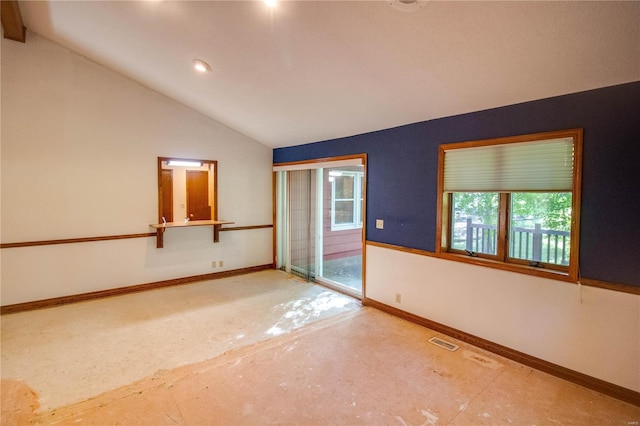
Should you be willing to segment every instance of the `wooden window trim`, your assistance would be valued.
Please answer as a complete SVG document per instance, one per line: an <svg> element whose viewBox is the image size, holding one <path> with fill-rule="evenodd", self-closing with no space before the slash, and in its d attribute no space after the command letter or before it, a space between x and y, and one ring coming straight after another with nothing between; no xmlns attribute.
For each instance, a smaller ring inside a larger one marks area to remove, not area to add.
<svg viewBox="0 0 640 426"><path fill-rule="evenodd" d="M579 247L582 163L583 141L583 129L571 129L567 130L521 135L510 137L471 141L440 145L438 157L437 192L436 244L435 251L437 257L477 265L575 283L579 282ZM451 213L452 194L444 192L444 159L446 150L460 148L479 147L500 144L515 143L558 138L573 137L574 154L572 200L572 209L569 263L569 267L545 264L544 268L529 266L528 262L508 257L509 205L509 193L500 193L500 201L498 225L497 256L479 254L475 258L450 249L449 229L452 222Z"/></svg>

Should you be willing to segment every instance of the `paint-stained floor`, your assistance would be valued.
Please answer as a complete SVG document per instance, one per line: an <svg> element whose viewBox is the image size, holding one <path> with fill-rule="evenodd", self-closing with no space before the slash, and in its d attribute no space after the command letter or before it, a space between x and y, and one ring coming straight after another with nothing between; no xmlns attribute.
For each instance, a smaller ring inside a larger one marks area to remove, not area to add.
<svg viewBox="0 0 640 426"><path fill-rule="evenodd" d="M627 404L524 366L376 310L362 307L353 299L289 277L277 270L2 317L2 424L191 424L295 424L318 425L334 424L427 425L527 424L632 425L640 421L640 408ZM453 353L427 342L434 335L459 346Z"/></svg>

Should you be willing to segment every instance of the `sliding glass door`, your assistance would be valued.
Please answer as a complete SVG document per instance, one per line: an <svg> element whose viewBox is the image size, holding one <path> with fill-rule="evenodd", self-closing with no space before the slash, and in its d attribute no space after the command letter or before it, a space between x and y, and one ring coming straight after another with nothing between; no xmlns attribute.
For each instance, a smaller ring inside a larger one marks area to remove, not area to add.
<svg viewBox="0 0 640 426"><path fill-rule="evenodd" d="M277 262L279 268L309 280L314 280L361 298L363 290L363 233L365 218L365 166L361 164L314 164L315 168L277 171Z"/></svg>

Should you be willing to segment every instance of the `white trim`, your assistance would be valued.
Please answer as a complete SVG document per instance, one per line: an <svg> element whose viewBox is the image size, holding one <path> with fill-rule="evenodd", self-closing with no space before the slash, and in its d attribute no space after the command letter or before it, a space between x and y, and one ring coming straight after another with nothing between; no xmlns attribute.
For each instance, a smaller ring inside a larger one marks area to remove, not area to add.
<svg viewBox="0 0 640 426"><path fill-rule="evenodd" d="M356 229L359 229L363 227L363 210L361 204L363 200L363 196L364 172L356 171L341 171L342 175L341 177L349 176L353 177L354 187L353 194L353 198L336 200L335 195L335 180L337 177L330 178L331 184L331 230L336 231ZM336 224L335 221L335 205L336 201L350 201L353 200L353 222Z"/></svg>
<svg viewBox="0 0 640 426"><path fill-rule="evenodd" d="M323 271L323 254L324 250L323 233L323 216L324 208L323 204L324 192L323 188L324 182L323 177L324 173L324 169L321 168L316 171L316 233L315 268L315 273L317 278L319 271Z"/></svg>

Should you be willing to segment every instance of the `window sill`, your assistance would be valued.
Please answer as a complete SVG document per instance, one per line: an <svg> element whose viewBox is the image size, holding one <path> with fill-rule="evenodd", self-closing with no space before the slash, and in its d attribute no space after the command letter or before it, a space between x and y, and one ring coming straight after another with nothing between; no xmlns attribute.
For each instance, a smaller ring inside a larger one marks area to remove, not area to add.
<svg viewBox="0 0 640 426"><path fill-rule="evenodd" d="M362 229L362 225L360 224L358 225L352 225L336 226L332 226L330 231L334 232L345 231Z"/></svg>
<svg viewBox="0 0 640 426"><path fill-rule="evenodd" d="M503 270L513 272L536 276L551 279L572 283L576 283L578 281L571 278L568 272L561 271L512 263L508 263L500 261L485 258L473 257L466 255L457 254L445 252L440 252L435 254L436 256L443 259Z"/></svg>

